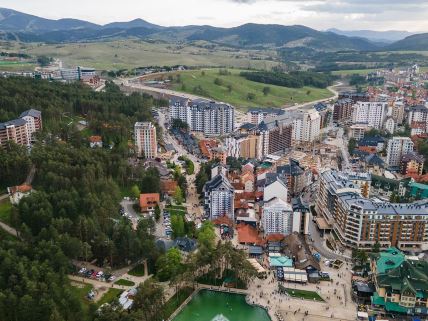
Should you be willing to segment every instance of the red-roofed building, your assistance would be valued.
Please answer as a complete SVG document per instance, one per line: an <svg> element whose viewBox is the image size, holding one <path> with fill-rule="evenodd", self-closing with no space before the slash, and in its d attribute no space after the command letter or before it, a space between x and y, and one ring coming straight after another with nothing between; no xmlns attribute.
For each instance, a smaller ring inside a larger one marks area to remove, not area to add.
<svg viewBox="0 0 428 321"><path fill-rule="evenodd" d="M32 192L32 186L25 184L19 186L9 187L7 189L9 194L10 200L11 203L15 205L19 203L22 198L28 195Z"/></svg>
<svg viewBox="0 0 428 321"><path fill-rule="evenodd" d="M160 200L160 194L158 193L148 193L144 194L140 194L140 207L142 212L154 212L155 207L159 204Z"/></svg>
<svg viewBox="0 0 428 321"><path fill-rule="evenodd" d="M263 244L263 240L259 237L258 231L253 227L249 225L243 223L239 223L236 228L238 235L238 242L242 244L253 245L259 245Z"/></svg>
<svg viewBox="0 0 428 321"><path fill-rule="evenodd" d="M103 145L102 141L102 137L100 136L90 136L89 139L90 146L91 148L102 147Z"/></svg>

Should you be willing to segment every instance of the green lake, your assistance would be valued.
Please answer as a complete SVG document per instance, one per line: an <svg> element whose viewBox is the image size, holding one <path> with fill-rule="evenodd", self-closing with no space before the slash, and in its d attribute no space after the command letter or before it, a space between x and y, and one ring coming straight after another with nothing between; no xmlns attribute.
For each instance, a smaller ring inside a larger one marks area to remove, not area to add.
<svg viewBox="0 0 428 321"><path fill-rule="evenodd" d="M262 308L246 304L245 295L205 290L200 290L193 298L174 319L173 321L271 321L271 320L267 312Z"/></svg>

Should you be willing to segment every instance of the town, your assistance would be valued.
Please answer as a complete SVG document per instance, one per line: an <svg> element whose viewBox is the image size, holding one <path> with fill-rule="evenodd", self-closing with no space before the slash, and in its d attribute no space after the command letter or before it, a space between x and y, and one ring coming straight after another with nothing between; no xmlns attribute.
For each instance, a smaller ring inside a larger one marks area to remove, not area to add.
<svg viewBox="0 0 428 321"><path fill-rule="evenodd" d="M263 1L252 0L209 4L214 13L223 12L221 27L197 24L187 13L182 15L195 25L156 25L140 19L105 24L104 8L100 8L98 24L76 19L51 20L0 7L0 243L0 319L6 321L277 321L428 320L428 59L425 36L416 32L324 29L320 31L303 26L311 13L314 25L324 28L335 20L324 16L327 3ZM237 16L258 7L258 19L268 19L264 7L282 6L297 16L292 25L271 24L271 17L290 13L270 14L269 24L246 23L234 28L226 7ZM333 23L350 23L349 28L375 23L362 14L339 19ZM356 10L343 0L331 5L340 13ZM379 9L379 4L358 4L359 11ZM183 2L182 11L209 7ZM160 1L149 5L159 10ZM400 14L410 8L398 6Z"/></svg>
<svg viewBox="0 0 428 321"><path fill-rule="evenodd" d="M301 108L251 108L245 113L228 104L167 91L168 105L152 108L153 121L136 122L132 129L133 143L130 162L159 174L159 192L142 193L135 184L130 195L122 199L120 214L131 223L132 229L138 229L141 220L154 220L153 233L160 251L166 252L165 265L176 250L181 261L202 249L197 230L212 230L212 244L219 241L241 252L249 270L240 276L234 268L225 270L220 277L195 269L195 282L182 301L206 289L246 294L247 302L265 309L267 318L274 320L345 320L415 316L425 316L427 308L425 281L428 277L428 265L425 255L428 239L428 180L424 170L428 124L427 90L424 85L428 77L416 65L404 70L379 70L376 76L384 79L383 86L369 87L363 92L339 92L328 101L305 105ZM87 295L90 300L99 300L110 286L120 294L119 303L124 310L132 309L139 283L151 278L147 260L135 267L143 273L114 271L82 261L76 261L76 274L68 276L73 282L87 284L93 287ZM16 118L0 124L0 145L6 146L11 142L31 150L43 128L41 111L29 109ZM31 186L32 177L28 177L24 184L8 187L10 202L15 207L36 191ZM87 137L88 147L101 150L106 141L101 135ZM171 311L170 320L186 320L186 303ZM123 88L139 90L141 81L119 82ZM89 126L88 121L80 120L77 124L83 130ZM84 77L86 83L92 83L86 79L99 76L92 74ZM8 231L20 235L10 226ZM162 276L166 280L172 280L173 276ZM99 309L106 309L107 301Z"/></svg>

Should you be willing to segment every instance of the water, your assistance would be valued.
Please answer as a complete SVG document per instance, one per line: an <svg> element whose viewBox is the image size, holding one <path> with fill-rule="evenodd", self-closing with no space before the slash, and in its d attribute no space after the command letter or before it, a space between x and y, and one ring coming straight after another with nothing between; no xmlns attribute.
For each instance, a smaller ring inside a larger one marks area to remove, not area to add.
<svg viewBox="0 0 428 321"><path fill-rule="evenodd" d="M220 292L205 290L200 290L193 298L185 308L175 317L173 321L271 321L271 320L266 311L262 308L249 305L246 303L244 295Z"/></svg>

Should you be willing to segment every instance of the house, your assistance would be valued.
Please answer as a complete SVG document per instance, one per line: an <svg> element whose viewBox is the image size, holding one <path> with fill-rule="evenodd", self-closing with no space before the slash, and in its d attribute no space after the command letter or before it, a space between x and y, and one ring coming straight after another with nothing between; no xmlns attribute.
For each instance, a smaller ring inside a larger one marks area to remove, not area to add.
<svg viewBox="0 0 428 321"><path fill-rule="evenodd" d="M428 315L428 262L406 257L403 252L392 246L385 251L371 256L370 265L376 290L371 299L373 309L380 309L389 313L413 315Z"/></svg>
<svg viewBox="0 0 428 321"><path fill-rule="evenodd" d="M266 175L266 178L263 190L264 194L264 201L266 202L270 200L275 197L279 198L285 202L287 202L288 198L288 190L287 186L285 182L279 178L277 174L270 174L270 173Z"/></svg>
<svg viewBox="0 0 428 321"><path fill-rule="evenodd" d="M102 137L100 136L90 136L89 139L90 146L91 148L95 148L99 147L102 148L103 146Z"/></svg>
<svg viewBox="0 0 428 321"><path fill-rule="evenodd" d="M293 233L285 237L283 244L285 245L284 250L285 254L289 257L294 258L294 264L296 269L305 270L309 272L320 271L320 267L319 263L314 257L306 244L302 239L302 236L297 233Z"/></svg>
<svg viewBox="0 0 428 321"><path fill-rule="evenodd" d="M254 191L255 185L255 177L253 173L251 172L246 172L241 174L241 183L242 183L244 187L244 191L249 193Z"/></svg>
<svg viewBox="0 0 428 321"><path fill-rule="evenodd" d="M140 194L140 203L139 203L141 210L142 213L146 212L153 213L155 208L160 202L160 194L158 193L148 193L144 194Z"/></svg>
<svg viewBox="0 0 428 321"><path fill-rule="evenodd" d="M30 195L32 191L32 186L25 184L19 186L9 187L7 189L9 196L11 204L17 205L23 197Z"/></svg>
<svg viewBox="0 0 428 321"><path fill-rule="evenodd" d="M175 193L176 188L178 187L178 184L176 180L166 178L167 179L161 179L160 182L160 188L162 193L171 196Z"/></svg>

